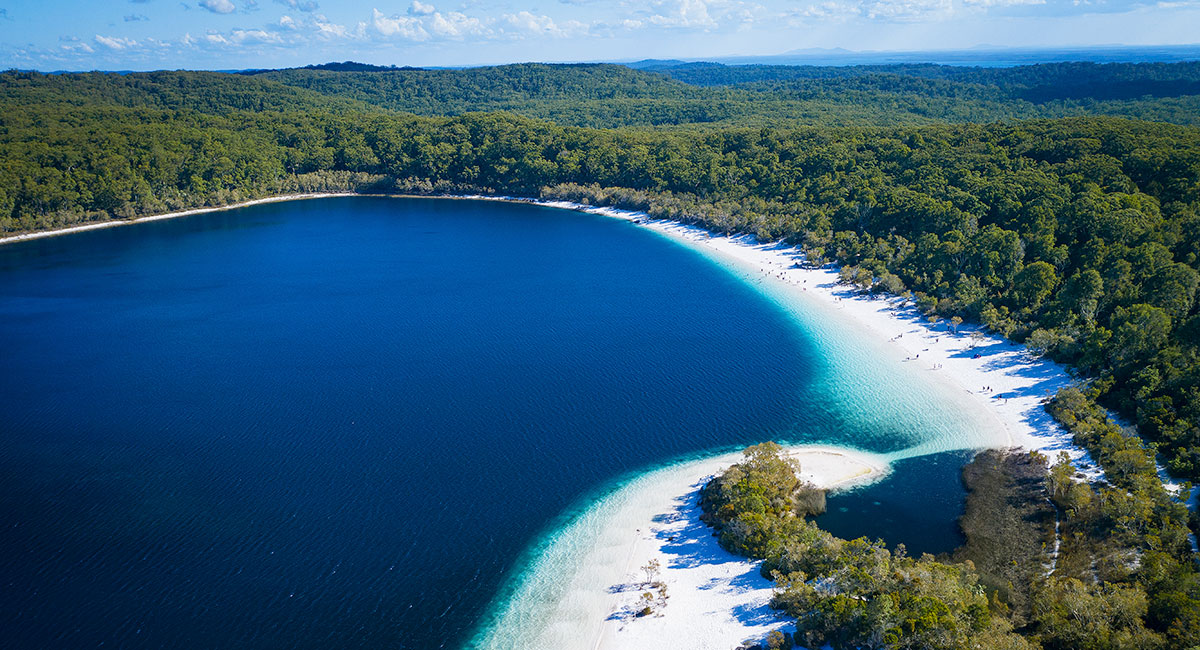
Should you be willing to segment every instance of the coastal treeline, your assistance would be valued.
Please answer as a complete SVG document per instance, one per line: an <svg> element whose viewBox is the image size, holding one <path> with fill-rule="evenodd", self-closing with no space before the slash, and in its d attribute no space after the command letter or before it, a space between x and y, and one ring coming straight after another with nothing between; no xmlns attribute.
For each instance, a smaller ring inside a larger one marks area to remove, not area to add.
<svg viewBox="0 0 1200 650"><path fill-rule="evenodd" d="M881 540L842 540L820 529L788 497L804 489L797 477L798 469L773 442L747 448L744 459L710 481L702 492L700 505L724 548L762 561L762 573L777 582L771 605L797 620L791 638L807 647L860 648L1107 650L1189 649L1200 643L1200 577L1193 562L1186 524L1187 509L1157 482L1152 469L1114 475L1110 480L1094 484L1079 479L1068 457L1051 466L1038 452L985 451L963 470L969 493L962 525L967 542L951 556L910 558L902 545L890 550ZM1089 403L1063 395L1055 411L1068 425L1101 436L1112 434ZM1100 461L1106 470L1118 471L1112 455L1127 454L1149 459L1146 449L1110 450Z"/></svg>
<svg viewBox="0 0 1200 650"><path fill-rule="evenodd" d="M543 196L639 209L724 232L745 232L802 245L813 263L834 262L863 290L907 295L933 319L974 321L1080 370L1096 399L1134 422L1178 477L1200 478L1200 320L1196 306L1200 244L1200 128L1144 121L1096 117L962 125L642 130L577 128L501 113L424 117L381 109L356 99L273 82L269 76L184 72L56 75L0 73L0 232L21 232L242 200L293 191L472 192ZM536 94L547 82L537 75L588 74L575 82L606 102L624 82L627 94L638 93L635 70L616 73L601 65L496 71L485 95L528 82L524 92ZM1195 65L1100 68L1083 78L1094 85L1112 77L1193 83ZM1036 66L1005 73L975 71L974 76L1010 75L1021 88L1060 78L1069 68ZM414 71L356 72L308 70L276 74L389 75Z"/></svg>

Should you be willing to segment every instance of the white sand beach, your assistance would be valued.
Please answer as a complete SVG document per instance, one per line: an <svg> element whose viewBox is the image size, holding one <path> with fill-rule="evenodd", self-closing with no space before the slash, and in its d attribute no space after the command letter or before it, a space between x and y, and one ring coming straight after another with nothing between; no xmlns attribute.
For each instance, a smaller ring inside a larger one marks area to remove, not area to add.
<svg viewBox="0 0 1200 650"><path fill-rule="evenodd" d="M635 530L623 582L610 586L611 604L598 632L594 648L617 650L660 647L731 649L746 640L761 640L769 632L786 624L769 606L773 584L759 574L759 562L748 562L721 549L709 528L699 520L698 491L712 474L740 459L736 455L720 458L720 467L689 485L678 484L666 493L653 515ZM788 447L789 454L800 462L804 479L822 488L838 489L876 480L887 472L885 461L853 450L814 446ZM653 615L639 617L646 573L640 569L653 559L659 560L659 578L667 585L668 599Z"/></svg>
<svg viewBox="0 0 1200 650"><path fill-rule="evenodd" d="M759 575L758 564L721 550L710 529L699 521L698 492L710 477L742 458L740 452L677 464L640 476L592 506L556 536L541 552L494 625L473 645L491 649L614 650L656 648L732 649L745 639L760 639L784 623L769 607L772 583ZM804 479L827 489L843 488L876 480L888 471L885 459L853 450L822 446L794 446L786 450L800 462ZM655 615L637 616L645 586L643 567L653 559L660 563L659 579L667 585L668 599Z"/></svg>

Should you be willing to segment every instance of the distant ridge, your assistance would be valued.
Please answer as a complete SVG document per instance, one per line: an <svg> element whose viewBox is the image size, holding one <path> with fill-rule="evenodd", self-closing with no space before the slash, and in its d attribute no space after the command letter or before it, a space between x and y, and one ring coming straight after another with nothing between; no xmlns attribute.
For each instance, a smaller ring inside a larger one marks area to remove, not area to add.
<svg viewBox="0 0 1200 650"><path fill-rule="evenodd" d="M253 69L237 71L238 74L252 75L283 70L311 70L345 72L377 72L400 71L419 71L425 68L392 65L388 66L370 64L350 61L332 62L318 64L312 64L300 67L273 69Z"/></svg>
<svg viewBox="0 0 1200 650"><path fill-rule="evenodd" d="M663 69L704 62L710 62L734 65L786 65L841 66L927 63L960 66L991 67L1011 67L1044 63L1081 62L1109 63L1176 62L1200 60L1200 44L1184 45L1138 46L1119 45L1051 48L1008 48L986 45L966 49L922 51L853 51L840 48L811 48L794 50L777 55L712 57L662 60L649 59L623 63L634 69Z"/></svg>
<svg viewBox="0 0 1200 650"><path fill-rule="evenodd" d="M342 71L350 72L379 71L414 70L422 70L422 68L407 66L398 66L394 65L386 66L369 64L350 61L332 62L305 66L298 69L315 70Z"/></svg>

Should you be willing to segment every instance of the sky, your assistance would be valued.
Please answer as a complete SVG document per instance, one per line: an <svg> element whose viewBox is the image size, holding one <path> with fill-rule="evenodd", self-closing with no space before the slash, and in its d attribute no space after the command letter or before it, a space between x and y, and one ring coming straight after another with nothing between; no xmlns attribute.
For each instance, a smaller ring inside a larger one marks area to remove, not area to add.
<svg viewBox="0 0 1200 650"><path fill-rule="evenodd" d="M775 54L814 48L841 48L857 51L924 51L984 46L1031 47L1192 44L1200 41L1200 0L641 0L411 0L402 3L379 0L34 0L0 0L0 68L51 70L242 69L283 67L349 60L385 65L452 66L518 62L625 61L647 58L696 58Z"/></svg>

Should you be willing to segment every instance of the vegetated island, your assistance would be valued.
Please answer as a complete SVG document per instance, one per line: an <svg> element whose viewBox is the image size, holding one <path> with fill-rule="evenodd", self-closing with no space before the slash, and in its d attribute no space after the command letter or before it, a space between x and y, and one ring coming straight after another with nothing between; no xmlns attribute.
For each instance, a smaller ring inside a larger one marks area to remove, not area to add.
<svg viewBox="0 0 1200 650"><path fill-rule="evenodd" d="M1060 64L991 71L934 66L779 70L714 67L638 73L616 66L516 66L468 71L300 70L248 75L185 72L44 75L11 71L0 75L0 231L16 234L295 193L321 192L507 194L639 210L652 216L798 246L809 264L838 263L843 279L867 294L904 295L928 319L975 323L1072 367L1083 381L1057 392L1048 408L1101 467L1103 483L1056 480L1062 463L1047 471L1058 524L1073 535L1054 539L1058 552L1041 574L1018 561L1030 583L1027 593L981 554L972 559L990 593L985 612L947 592L949 604L893 581L886 592L932 608L895 635L861 644L932 647L984 632L1000 643L1037 643L1046 648L1189 648L1200 645L1200 589L1187 532L1188 511L1155 474L1156 452L1180 479L1200 477L1200 318L1196 305L1200 248L1200 132L1195 125L1198 66L1192 63L1135 65ZM808 595L795 579L796 602L857 613L857 603L900 604L883 590ZM893 554L879 566L916 576L927 566ZM1136 426L1136 435L1110 421L1101 404ZM815 623L801 631L841 643ZM1036 503L1036 492L1020 493L1018 502ZM377 106L379 97L399 98L394 106Z"/></svg>

